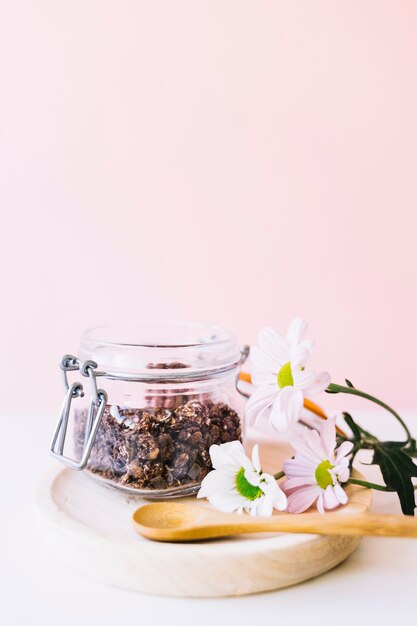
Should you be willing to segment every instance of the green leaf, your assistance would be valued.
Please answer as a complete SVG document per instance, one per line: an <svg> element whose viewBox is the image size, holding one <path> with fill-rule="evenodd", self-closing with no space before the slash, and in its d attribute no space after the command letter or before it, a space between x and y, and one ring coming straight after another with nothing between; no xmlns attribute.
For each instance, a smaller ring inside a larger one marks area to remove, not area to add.
<svg viewBox="0 0 417 626"><path fill-rule="evenodd" d="M354 439L359 442L361 439L361 429L358 424L357 425L353 418L349 413L343 411L343 417L345 421L349 427L352 432Z"/></svg>
<svg viewBox="0 0 417 626"><path fill-rule="evenodd" d="M391 489L397 492L400 501L402 512L407 515L414 515L415 504L414 487L411 478L417 476L417 466L403 450L405 442L383 442L375 445L372 464L376 464L380 467L386 486Z"/></svg>
<svg viewBox="0 0 417 626"><path fill-rule="evenodd" d="M407 447L404 448L404 452L408 454L410 456L414 458L417 458L417 450L416 439L412 438L409 443Z"/></svg>
<svg viewBox="0 0 417 626"><path fill-rule="evenodd" d="M353 388L354 388L354 386L351 382L350 380L346 379L345 380L345 381L348 387Z"/></svg>

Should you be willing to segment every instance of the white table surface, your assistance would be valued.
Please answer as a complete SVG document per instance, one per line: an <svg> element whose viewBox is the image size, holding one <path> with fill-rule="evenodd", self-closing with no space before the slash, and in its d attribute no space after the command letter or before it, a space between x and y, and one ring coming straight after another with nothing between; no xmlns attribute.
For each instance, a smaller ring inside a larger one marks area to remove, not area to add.
<svg viewBox="0 0 417 626"><path fill-rule="evenodd" d="M0 623L4 626L54 625L71 626L92 624L96 626L120 626L150 623L201 626L217 624L256 624L259 620L269 618L278 624L301 624L302 618L311 626L322 626L333 621L339 626L370 623L373 614L379 626L397 623L400 619L405 623L414 624L417 618L417 540L365 538L355 553L344 563L327 574L292 588L251 596L217 599L182 599L143 595L101 585L64 567L40 540L32 515L31 494L33 486L55 461L46 453L56 417L50 414L20 414L0 413L2 462L2 499L0 525L2 549L0 555ZM387 413L362 413L360 423L385 439L401 437L401 432ZM396 513L400 511L395 495L374 492L373 511ZM417 412L405 414L413 432L417 432ZM371 467L364 470L370 480L380 480L377 471Z"/></svg>

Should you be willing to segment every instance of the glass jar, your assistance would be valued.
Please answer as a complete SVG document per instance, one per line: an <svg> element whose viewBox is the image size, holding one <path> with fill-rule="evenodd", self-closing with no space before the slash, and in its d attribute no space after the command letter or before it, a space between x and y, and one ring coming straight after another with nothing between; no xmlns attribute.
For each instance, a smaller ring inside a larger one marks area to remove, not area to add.
<svg viewBox="0 0 417 626"><path fill-rule="evenodd" d="M168 323L141 323L103 326L86 331L81 337L78 356L65 355L61 362L66 394L50 452L72 469L86 469L89 475L113 487L148 498L173 497L195 493L205 475L212 469L209 452L210 445L242 439L241 398L236 388L239 366L247 356L248 348L240 350L232 334L220 327L196 323L172 322ZM80 376L89 379L90 393L86 400ZM74 374L79 378L71 383Z"/></svg>

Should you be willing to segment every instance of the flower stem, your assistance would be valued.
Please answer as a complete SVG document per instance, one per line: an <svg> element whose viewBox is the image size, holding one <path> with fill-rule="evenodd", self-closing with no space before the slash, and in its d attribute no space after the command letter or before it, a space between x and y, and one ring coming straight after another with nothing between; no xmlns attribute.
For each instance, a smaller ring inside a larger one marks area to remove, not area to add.
<svg viewBox="0 0 417 626"><path fill-rule="evenodd" d="M353 478L349 478L347 482L351 484L354 484L366 487L372 489L382 491L388 491L390 492L395 490L391 489L390 489L384 485L381 485Z"/></svg>
<svg viewBox="0 0 417 626"><path fill-rule="evenodd" d="M275 474L274 473L274 478L275 480L279 480L281 478L285 476L285 472L283 471L281 471L279 472Z"/></svg>
<svg viewBox="0 0 417 626"><path fill-rule="evenodd" d="M358 396L364 398L373 402L380 406L392 414L398 421L401 425L405 432L407 437L407 443L412 445L410 446L415 446L415 442L407 426L404 421L396 411L395 411L389 406L380 400L372 396L353 387L340 385L331 383L326 390L330 393L344 393Z"/></svg>

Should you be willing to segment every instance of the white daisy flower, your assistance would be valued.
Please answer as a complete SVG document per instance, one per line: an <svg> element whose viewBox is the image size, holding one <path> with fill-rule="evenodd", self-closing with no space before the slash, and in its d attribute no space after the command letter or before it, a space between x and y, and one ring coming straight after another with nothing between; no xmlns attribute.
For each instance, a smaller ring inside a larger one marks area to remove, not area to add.
<svg viewBox="0 0 417 626"><path fill-rule="evenodd" d="M199 498L207 498L214 507L224 512L234 512L241 513L245 511L253 515L270 516L274 509L285 510L287 505L287 498L272 475L261 472L258 444L253 447L251 461L245 454L242 444L237 440L220 445L212 445L209 450L212 463L214 469L204 478L197 496Z"/></svg>
<svg viewBox="0 0 417 626"><path fill-rule="evenodd" d="M284 463L284 470L286 477L283 487L288 497L288 509L290 513L300 513L306 510L316 501L319 512L323 513L325 509L332 509L348 501L347 495L340 483L346 482L350 475L348 455L352 452L353 442L345 441L336 449L336 437L335 418L329 418L324 424L321 434L316 431L305 428L302 436L294 438L291 442L296 451L295 457Z"/></svg>
<svg viewBox="0 0 417 626"><path fill-rule="evenodd" d="M270 408L270 419L272 424L277 430L282 432L286 431L299 420L303 406L304 396L314 395L326 389L331 380L329 374L325 372L316 373L306 371L306 364L312 353L315 344L310 340L303 339L308 324L301 319L296 317L291 324L285 338L271 328L265 328L258 335L258 346L252 347L250 352L252 369L252 382L257 388L248 400L245 411L246 418L249 424L253 424L259 418Z"/></svg>

